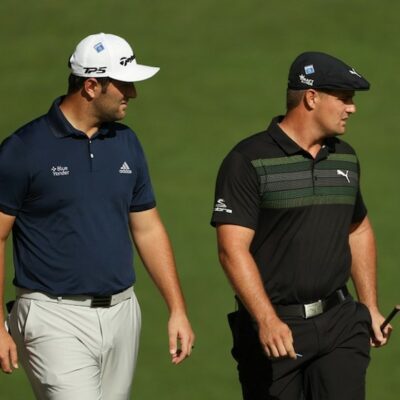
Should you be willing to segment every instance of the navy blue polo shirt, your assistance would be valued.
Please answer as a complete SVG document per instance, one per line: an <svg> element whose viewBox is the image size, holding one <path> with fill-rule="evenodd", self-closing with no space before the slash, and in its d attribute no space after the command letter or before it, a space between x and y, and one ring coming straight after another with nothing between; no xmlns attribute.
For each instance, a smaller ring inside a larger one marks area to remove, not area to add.
<svg viewBox="0 0 400 400"><path fill-rule="evenodd" d="M0 211L16 217L13 234L15 277L14 282L16 286L57 295L76 294L103 295L119 292L132 285L135 280L133 265L133 248L129 230L129 213L147 210L155 207L155 201L144 153L137 137L127 126L117 123L106 123L90 139L82 132L75 129L66 119L59 108L62 98L55 101L47 114L25 125L5 140L0 147Z"/></svg>

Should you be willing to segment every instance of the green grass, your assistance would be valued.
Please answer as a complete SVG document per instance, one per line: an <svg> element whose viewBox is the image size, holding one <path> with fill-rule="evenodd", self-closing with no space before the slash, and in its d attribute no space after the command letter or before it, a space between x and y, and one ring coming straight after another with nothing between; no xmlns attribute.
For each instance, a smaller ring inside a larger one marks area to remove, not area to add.
<svg viewBox="0 0 400 400"><path fill-rule="evenodd" d="M231 341L224 315L233 308L232 292L218 264L216 253L215 233L209 225L216 171L223 156L239 139L264 128L273 116L284 111L284 97L288 67L296 55L306 49L330 52L353 65L372 82L371 92L357 94L358 115L351 118L346 139L355 146L361 159L363 192L376 233L380 260L379 287L382 311L388 312L399 299L399 214L400 192L396 177L399 169L397 151L400 141L398 132L399 54L399 25L400 3L394 0L373 1L369 0L253 0L231 1L191 0L105 1L27 0L22 3L9 0L0 2L1 98L0 136L5 137L22 124L47 111L52 99L65 92L67 72L66 61L78 41L88 34L101 31L119 34L134 43L139 62L161 66L161 72L155 78L137 85L139 96L131 105L126 122L136 130L145 148L150 165L160 210L172 238L192 322L197 334L197 344L191 359L177 367L170 365L166 329L166 308L141 266L137 264L138 275L137 292L142 308L144 322L138 368L134 383L133 399L239 400L241 396L234 365L229 354ZM395 400L400 390L399 320L394 322L396 330L388 347L374 351L368 375L368 399ZM0 375L0 400L33 400L24 372L19 371L10 376ZM12 261L8 256L7 296L11 297Z"/></svg>

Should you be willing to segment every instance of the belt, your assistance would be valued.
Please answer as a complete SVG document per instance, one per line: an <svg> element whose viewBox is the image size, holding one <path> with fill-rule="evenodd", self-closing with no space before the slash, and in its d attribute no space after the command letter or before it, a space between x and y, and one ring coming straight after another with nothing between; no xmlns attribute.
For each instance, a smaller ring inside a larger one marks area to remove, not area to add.
<svg viewBox="0 0 400 400"><path fill-rule="evenodd" d="M278 315L282 317L302 317L305 319L311 318L319 315L327 311L337 305L343 302L350 297L349 293L346 287L342 287L324 299L321 299L311 303L305 304L276 305L273 305Z"/></svg>
<svg viewBox="0 0 400 400"><path fill-rule="evenodd" d="M52 302L69 305L83 306L92 308L103 307L111 307L123 301L131 298L133 294L133 288L130 287L123 291L112 295L104 296L91 296L77 295L55 296L36 291L31 291L27 289L17 287L16 292L17 298L23 298L35 300Z"/></svg>

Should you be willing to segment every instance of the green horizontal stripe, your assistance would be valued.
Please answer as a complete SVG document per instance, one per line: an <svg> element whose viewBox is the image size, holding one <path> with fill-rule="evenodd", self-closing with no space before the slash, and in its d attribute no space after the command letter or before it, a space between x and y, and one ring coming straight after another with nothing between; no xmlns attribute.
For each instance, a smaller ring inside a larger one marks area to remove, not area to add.
<svg viewBox="0 0 400 400"><path fill-rule="evenodd" d="M263 159L258 159L250 161L255 168L262 167L300 163L305 162L310 163L313 161L308 159L301 155L295 155L297 156L282 157ZM326 160L331 161L341 161L353 163L357 163L357 157L353 154L340 154L330 153Z"/></svg>
<svg viewBox="0 0 400 400"><path fill-rule="evenodd" d="M357 191L357 187L353 186L349 186L325 187L319 186L321 187L315 187L315 194L318 195L323 195L327 196L332 195L337 195L350 196L354 197L356 195Z"/></svg>
<svg viewBox="0 0 400 400"><path fill-rule="evenodd" d="M252 164L256 169L257 174L260 176L277 174L278 173L286 173L312 170L312 165L313 161L307 159L302 156L293 156L291 157L284 157L269 159L263 159L253 160ZM353 155L339 154L338 155L332 154L326 159L315 164L315 169L318 170L338 170L337 169L353 171L354 172L358 172L357 158Z"/></svg>
<svg viewBox="0 0 400 400"><path fill-rule="evenodd" d="M327 158L328 160L339 161L345 161L350 162L357 163L357 157L353 154L338 154L330 153Z"/></svg>
<svg viewBox="0 0 400 400"><path fill-rule="evenodd" d="M309 162L305 157L300 155L295 155L297 156L284 157L261 159L252 160L251 162L254 167L275 166L275 165L290 164L297 163L306 161Z"/></svg>
<svg viewBox="0 0 400 400"><path fill-rule="evenodd" d="M317 196L298 198L293 199L271 200L266 200L262 201L261 207L264 208L282 209L289 208L302 207L314 205L355 205L355 196L348 196L332 195L330 196Z"/></svg>
<svg viewBox="0 0 400 400"><path fill-rule="evenodd" d="M309 188L298 189L292 190L287 190L272 192L268 192L262 193L263 201L265 200L263 199L272 200L280 200L298 198L312 196L314 195L313 191L313 187L309 187Z"/></svg>
<svg viewBox="0 0 400 400"><path fill-rule="evenodd" d="M266 175L267 174L272 175L276 173L294 172L307 171L311 170L311 165L312 161L304 161L304 160L301 162L268 166L256 167L257 174L260 176Z"/></svg>
<svg viewBox="0 0 400 400"><path fill-rule="evenodd" d="M294 189L275 191L267 191L261 194L262 196L262 202L267 201L284 200L304 198L315 197L322 197L339 196L355 198L357 191L357 187L347 186L338 186L336 187L310 187L299 189Z"/></svg>
<svg viewBox="0 0 400 400"><path fill-rule="evenodd" d="M295 155L297 156L282 157L263 159L258 159L250 161L255 168L264 167L292 164L307 162L305 163L312 163L312 160L310 160L301 155ZM336 154L332 153L328 155L326 161L341 161L353 163L357 164L357 157L352 154Z"/></svg>
<svg viewBox="0 0 400 400"><path fill-rule="evenodd" d="M324 160L317 164L316 165L316 169L324 170L328 170L330 169L334 170L338 169L345 170L349 170L354 172L358 172L358 165L355 163L347 161L336 161Z"/></svg>

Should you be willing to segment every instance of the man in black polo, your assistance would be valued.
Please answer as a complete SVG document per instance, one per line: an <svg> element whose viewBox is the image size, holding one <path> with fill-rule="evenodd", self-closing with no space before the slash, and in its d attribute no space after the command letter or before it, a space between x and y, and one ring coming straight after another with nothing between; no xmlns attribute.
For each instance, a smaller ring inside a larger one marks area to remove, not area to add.
<svg viewBox="0 0 400 400"><path fill-rule="evenodd" d="M138 64L131 47L125 40L115 35L101 33L88 36L79 43L70 59L71 72L67 95L56 99L47 114L25 125L4 141L0 148L0 365L6 374L18 367L18 357L27 373L37 399L127 400L130 396L130 388L136 362L141 322L140 309L132 288L135 281L131 236L145 265L168 305L170 316L168 324L169 348L172 362L177 365L190 354L194 337L186 312L168 236L158 214L144 153L136 134L126 126L115 122L125 117L129 100L136 97L134 82L148 79L158 72L158 68ZM11 229L13 234L15 276L14 283L17 288L17 298L8 321L12 336L4 329L3 296L5 244Z"/></svg>
<svg viewBox="0 0 400 400"><path fill-rule="evenodd" d="M337 136L344 134L348 117L356 111L353 99L354 91L369 90L369 84L358 72L341 61L324 53L308 52L297 56L290 69L287 96L287 112L285 116L274 118L267 130L247 138L234 147L222 163L217 180L212 224L217 227L219 259L237 295L238 311L228 315L234 342L232 353L236 359L244 400L273 399L296 400L303 396L307 399L363 399L365 395L365 376L369 360L370 340L374 347L386 344L391 327L381 332L380 326L384 319L378 309L376 295L376 260L374 236L360 190L360 166L354 150ZM353 300L345 286L350 276L354 281L360 303Z"/></svg>

